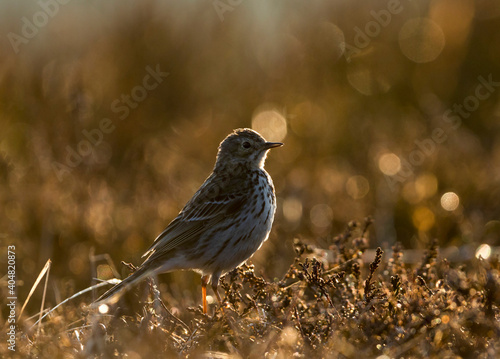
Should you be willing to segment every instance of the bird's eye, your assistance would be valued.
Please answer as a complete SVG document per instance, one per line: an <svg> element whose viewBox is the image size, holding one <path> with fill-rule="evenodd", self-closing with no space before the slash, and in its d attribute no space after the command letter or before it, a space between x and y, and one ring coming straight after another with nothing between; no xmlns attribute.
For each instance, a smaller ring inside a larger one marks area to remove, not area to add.
<svg viewBox="0 0 500 359"><path fill-rule="evenodd" d="M246 149L250 148L251 146L251 144L247 141L246 141L242 143L242 147Z"/></svg>

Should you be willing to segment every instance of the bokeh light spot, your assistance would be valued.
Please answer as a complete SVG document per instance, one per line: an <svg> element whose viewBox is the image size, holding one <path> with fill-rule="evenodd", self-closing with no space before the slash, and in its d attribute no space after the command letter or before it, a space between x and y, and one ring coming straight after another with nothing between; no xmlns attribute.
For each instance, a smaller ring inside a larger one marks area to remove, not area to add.
<svg viewBox="0 0 500 359"><path fill-rule="evenodd" d="M401 162L399 157L393 153L388 153L381 155L378 162L379 170L386 175L392 176L398 173L401 168Z"/></svg>
<svg viewBox="0 0 500 359"><path fill-rule="evenodd" d="M109 310L109 306L105 304L101 304L98 308L99 313L104 314L108 313Z"/></svg>
<svg viewBox="0 0 500 359"><path fill-rule="evenodd" d="M365 177L358 175L349 178L346 183L346 190L349 196L350 196L354 199L360 199L364 197L368 194L370 187L368 180Z"/></svg>
<svg viewBox="0 0 500 359"><path fill-rule="evenodd" d="M338 60L343 54L345 50L345 39L343 31L339 27L334 24L330 22L323 22L319 25L319 29L315 38L317 45L318 49L325 55L330 57L332 61Z"/></svg>
<svg viewBox="0 0 500 359"><path fill-rule="evenodd" d="M419 206L414 211L412 216L412 220L414 225L418 230L423 232L427 231L432 228L435 223L435 216L433 212L428 208L424 206Z"/></svg>
<svg viewBox="0 0 500 359"><path fill-rule="evenodd" d="M271 141L282 141L285 137L287 133L287 123L285 118L282 113L272 106L273 105L265 104L258 107L254 112L252 123L252 128L256 131L260 133L266 140Z"/></svg>
<svg viewBox="0 0 500 359"><path fill-rule="evenodd" d="M107 264L101 264L97 266L97 278L104 279L106 279L113 278L113 273L111 267Z"/></svg>
<svg viewBox="0 0 500 359"><path fill-rule="evenodd" d="M437 179L434 174L430 173L424 173L426 174L419 175L415 181L415 189L418 195L423 199L428 198L434 195L437 191L438 187L438 183Z"/></svg>
<svg viewBox="0 0 500 359"><path fill-rule="evenodd" d="M284 200L282 206L283 210L283 214L286 220L293 223L298 222L302 216L303 210L302 204L300 200L297 198L293 197L289 197Z"/></svg>
<svg viewBox="0 0 500 359"><path fill-rule="evenodd" d="M297 330L293 327L292 326L288 326L283 329L283 330L281 334L281 339L283 343L290 347L295 345L298 339L298 334Z"/></svg>
<svg viewBox="0 0 500 359"><path fill-rule="evenodd" d="M453 211L458 208L459 204L459 197L456 193L452 192L448 192L444 194L443 194L441 198L441 204L442 208L448 211Z"/></svg>
<svg viewBox="0 0 500 359"><path fill-rule="evenodd" d="M402 196L408 203L415 204L419 203L422 199L422 198L418 193L416 189L415 181L407 181L409 182L405 183L402 189Z"/></svg>
<svg viewBox="0 0 500 359"><path fill-rule="evenodd" d="M487 244L481 244L476 250L475 254L476 258L480 258L487 259L490 257L492 251L491 247Z"/></svg>
<svg viewBox="0 0 500 359"><path fill-rule="evenodd" d="M399 34L399 43L402 53L409 59L417 63L426 63L435 60L441 53L445 45L445 37L443 31L437 23L427 18L415 18L407 21L403 26Z"/></svg>
<svg viewBox="0 0 500 359"><path fill-rule="evenodd" d="M73 256L69 261L68 266L69 264L69 268L72 274L77 275L79 275L84 272L83 271L85 267L84 263L81 257L77 256Z"/></svg>
<svg viewBox="0 0 500 359"><path fill-rule="evenodd" d="M405 200L410 203L416 204L428 198L433 196L437 192L438 184L437 178L431 173L425 173L418 176L415 181L409 181L404 185L402 194Z"/></svg>
<svg viewBox="0 0 500 359"><path fill-rule="evenodd" d="M344 175L336 170L327 166L326 168L322 169L319 178L320 183L321 187L327 192L331 194L338 193L336 192L342 191L344 184L346 180Z"/></svg>
<svg viewBox="0 0 500 359"><path fill-rule="evenodd" d="M326 204L318 204L313 207L310 212L310 218L312 223L317 227L323 228L329 226L333 218L333 212L330 206Z"/></svg>
<svg viewBox="0 0 500 359"><path fill-rule="evenodd" d="M362 94L367 96L372 95L379 93L385 93L392 87L388 80L383 74L379 73L364 65L356 64L348 66L346 75L349 83L352 87Z"/></svg>

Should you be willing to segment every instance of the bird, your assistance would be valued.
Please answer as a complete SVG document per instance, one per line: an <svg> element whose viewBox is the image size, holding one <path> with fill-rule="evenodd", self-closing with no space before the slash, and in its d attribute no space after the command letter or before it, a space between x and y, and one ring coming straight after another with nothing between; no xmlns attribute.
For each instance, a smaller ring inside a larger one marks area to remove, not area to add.
<svg viewBox="0 0 500 359"><path fill-rule="evenodd" d="M264 168L265 160L270 149L283 146L283 142L268 142L256 131L246 128L233 130L219 145L213 171L179 213L157 237L149 248L143 255L145 259L136 271L99 297L93 304L115 304L122 294L135 284L147 277L177 270L192 270L201 274L202 298L203 313L207 314L206 286L210 283L219 305L224 306L218 291L219 280L221 276L246 262L261 246L270 234L276 210L276 198L272 179Z"/></svg>

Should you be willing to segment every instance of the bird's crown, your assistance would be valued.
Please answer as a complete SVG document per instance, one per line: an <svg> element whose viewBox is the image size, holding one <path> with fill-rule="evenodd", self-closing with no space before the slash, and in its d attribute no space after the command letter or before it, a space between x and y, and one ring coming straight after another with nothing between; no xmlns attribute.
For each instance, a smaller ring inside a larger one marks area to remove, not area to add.
<svg viewBox="0 0 500 359"><path fill-rule="evenodd" d="M281 146L282 143L268 142L257 132L251 129L245 128L240 129L236 129L222 141L219 147L217 158L216 167L220 167L229 162L241 162L249 164L250 166L263 167L267 151L271 148Z"/></svg>

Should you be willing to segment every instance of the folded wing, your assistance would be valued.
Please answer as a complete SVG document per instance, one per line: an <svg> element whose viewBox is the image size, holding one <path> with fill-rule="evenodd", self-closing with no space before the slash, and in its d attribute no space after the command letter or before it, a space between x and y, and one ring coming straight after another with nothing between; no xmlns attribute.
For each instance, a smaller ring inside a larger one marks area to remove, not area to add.
<svg viewBox="0 0 500 359"><path fill-rule="evenodd" d="M216 178L211 176L206 180L204 184L179 214L165 229L155 240L151 246L143 256L149 259L155 254L165 253L186 243L198 239L203 232L207 229L215 225L229 216L236 214L241 207L245 204L248 199L241 190L244 183L235 179L228 181L222 186L220 185L221 181ZM239 186L232 184L239 182Z"/></svg>

